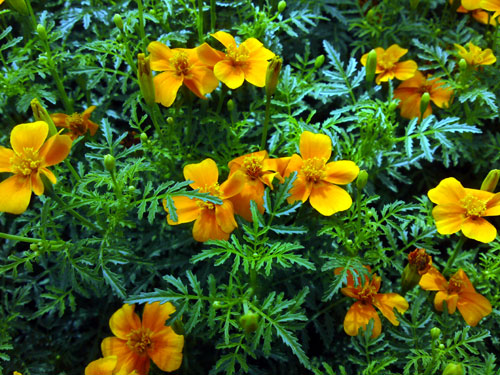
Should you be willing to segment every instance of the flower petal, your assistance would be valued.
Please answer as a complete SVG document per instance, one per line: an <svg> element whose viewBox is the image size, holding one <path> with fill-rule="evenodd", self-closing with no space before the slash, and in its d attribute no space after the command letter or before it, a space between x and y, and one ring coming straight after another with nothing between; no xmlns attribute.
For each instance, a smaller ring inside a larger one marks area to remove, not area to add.
<svg viewBox="0 0 500 375"><path fill-rule="evenodd" d="M289 191L290 196L287 199L287 203L291 204L299 200L305 202L309 198L311 191L312 187L312 183L307 182L306 177L299 174L294 182L292 187Z"/></svg>
<svg viewBox="0 0 500 375"><path fill-rule="evenodd" d="M190 70L189 78L187 77L184 78L184 83L194 94L203 99L206 99L205 94L211 93L219 84L219 80L215 76L212 70L204 66L193 66Z"/></svg>
<svg viewBox="0 0 500 375"><path fill-rule="evenodd" d="M36 172L32 173L30 177L31 179L31 183L32 189L35 194L39 196L43 194L44 192L44 185L40 176L40 170Z"/></svg>
<svg viewBox="0 0 500 375"><path fill-rule="evenodd" d="M331 162L326 164L326 176L322 179L325 181L336 184L343 185L347 184L351 182L358 176L359 172L359 168L354 162L346 160L342 160Z"/></svg>
<svg viewBox="0 0 500 375"><path fill-rule="evenodd" d="M85 369L85 375L112 375L113 371L117 364L117 356L107 356L91 362L90 362Z"/></svg>
<svg viewBox="0 0 500 375"><path fill-rule="evenodd" d="M132 370L136 370L139 375L146 375L149 371L150 361L147 355L140 356L129 348L127 341L114 337L106 337L101 344L101 349L104 357L113 355L117 357L117 362L115 370L126 368L131 372Z"/></svg>
<svg viewBox="0 0 500 375"><path fill-rule="evenodd" d="M175 196L177 197L172 197L176 210L178 221L175 222L171 220L170 214L166 205L166 200L163 201L163 206L165 210L168 214L167 217L167 221L169 225L175 225L190 222L196 220L200 214L200 207L198 204L198 200L182 196Z"/></svg>
<svg viewBox="0 0 500 375"><path fill-rule="evenodd" d="M202 209L200 216L196 220L193 227L192 234L193 232L193 237L196 241L203 242L210 240L227 240L229 237L229 233L223 231L218 224L216 218L215 209Z"/></svg>
<svg viewBox="0 0 500 375"><path fill-rule="evenodd" d="M69 116L67 114L61 113L53 113L55 114L51 114L50 116L56 127L58 127L69 128L68 123L67 125L66 120Z"/></svg>
<svg viewBox="0 0 500 375"><path fill-rule="evenodd" d="M239 215L243 217L246 221L252 222L252 216L250 208L250 201L252 200L256 202L259 212L264 213L263 200L263 195L265 189L263 183L258 180L253 180L255 181L250 181L245 184L241 192L230 199L231 203L233 204L234 212Z"/></svg>
<svg viewBox="0 0 500 375"><path fill-rule="evenodd" d="M71 138L67 135L62 135L56 134L48 139L42 147L39 153L40 157L44 159L43 166L51 166L59 163L63 161L68 155L71 149L72 143Z"/></svg>
<svg viewBox="0 0 500 375"><path fill-rule="evenodd" d="M360 328L366 329L366 328L371 318L374 320L374 325L372 333L372 338L379 336L381 332L381 322L377 312L372 305L367 304L365 305L358 301L353 304L348 311L345 317L344 322L344 330L348 335L352 336L356 336Z"/></svg>
<svg viewBox="0 0 500 375"><path fill-rule="evenodd" d="M315 134L309 131L305 131L301 134L299 147L301 156L304 160L312 158L321 158L325 159L325 162L330 158L332 150L332 144L331 140L327 135L321 134Z"/></svg>
<svg viewBox="0 0 500 375"><path fill-rule="evenodd" d="M244 73L246 80L253 85L260 87L264 87L266 80L266 74L269 63L267 60L255 60L253 61L247 61L247 63L242 69Z"/></svg>
<svg viewBox="0 0 500 375"><path fill-rule="evenodd" d="M243 187L248 180L246 174L240 171L237 171L229 176L227 180L220 185L221 199L226 199L234 196L241 192Z"/></svg>
<svg viewBox="0 0 500 375"><path fill-rule="evenodd" d="M160 331L153 334L151 338L153 344L147 353L160 370L170 372L178 369L182 362L182 351L184 344L184 336L176 334L171 327L165 327Z"/></svg>
<svg viewBox="0 0 500 375"><path fill-rule="evenodd" d="M134 311L136 305L125 304L111 316L109 323L112 333L120 339L124 340L128 340L128 334L133 330L137 330L141 328L141 322L138 316Z"/></svg>
<svg viewBox="0 0 500 375"><path fill-rule="evenodd" d="M484 212L482 216L495 216L500 215L500 193L496 193L489 199L488 199L486 207L487 207L486 211Z"/></svg>
<svg viewBox="0 0 500 375"><path fill-rule="evenodd" d="M321 214L325 216L330 216L337 212L346 210L352 206L352 200L349 194L343 189L327 182L320 181L311 185L312 187L309 199L311 206L317 210Z"/></svg>
<svg viewBox="0 0 500 375"><path fill-rule="evenodd" d="M157 41L153 41L148 45L147 49L151 54L150 65L152 70L157 71L161 71L172 70L173 68L169 60L173 57L174 53L169 47L162 43Z"/></svg>
<svg viewBox="0 0 500 375"><path fill-rule="evenodd" d="M15 154L13 150L0 146L0 173L5 172L12 172L10 160L15 156Z"/></svg>
<svg viewBox="0 0 500 375"><path fill-rule="evenodd" d="M215 214L216 222L219 228L225 233L229 234L238 226L234 217L234 211L232 203L228 200L224 201L222 205L215 205Z"/></svg>
<svg viewBox="0 0 500 375"><path fill-rule="evenodd" d="M26 211L30 201L32 192L30 176L13 175L0 183L0 212L5 212L15 214L20 214Z"/></svg>
<svg viewBox="0 0 500 375"><path fill-rule="evenodd" d="M481 6L480 5L480 1L476 0L461 0L461 4L465 9L470 11L471 10L479 9Z"/></svg>
<svg viewBox="0 0 500 375"><path fill-rule="evenodd" d="M394 44L385 50L385 57L387 61L396 62L403 56L408 52L408 49L401 48L398 44Z"/></svg>
<svg viewBox="0 0 500 375"><path fill-rule="evenodd" d="M463 199L466 195L466 191L460 182L454 178L450 177L442 180L436 188L429 190L428 195L429 198L433 203L441 205L450 204L459 204L461 199Z"/></svg>
<svg viewBox="0 0 500 375"><path fill-rule="evenodd" d="M261 42L255 38L249 38L240 44L240 49L243 45L249 52L249 60L268 60L274 57L275 55L273 52L265 48Z"/></svg>
<svg viewBox="0 0 500 375"><path fill-rule="evenodd" d="M461 229L463 234L467 237L476 240L480 242L487 243L491 242L495 239L497 232L496 228L493 225L483 218L469 217L462 224Z"/></svg>
<svg viewBox="0 0 500 375"><path fill-rule="evenodd" d="M228 60L222 60L215 65L213 71L217 79L218 79L228 86L231 89L235 89L241 86L244 82L245 78L245 74L243 70L238 66L234 66L232 62Z"/></svg>
<svg viewBox="0 0 500 375"><path fill-rule="evenodd" d="M200 60L211 68L220 61L224 59L226 54L213 48L207 43L203 43L203 44L197 47L196 51Z"/></svg>
<svg viewBox="0 0 500 375"><path fill-rule="evenodd" d="M461 207L457 205L450 204L446 205L439 205L433 208L432 213L433 218L434 218L437 230L441 234L452 234L457 232L461 229L463 221L465 220L465 210Z"/></svg>
<svg viewBox="0 0 500 375"><path fill-rule="evenodd" d="M423 274L420 280L419 284L422 289L431 291L446 290L448 285L446 280L442 274L432 265L427 273Z"/></svg>
<svg viewBox="0 0 500 375"><path fill-rule="evenodd" d="M409 305L405 298L400 295L396 293L383 293L379 294L376 294L374 304L381 312L393 325L398 326L399 322L396 317L393 310L395 307L399 313L404 313L409 307Z"/></svg>
<svg viewBox="0 0 500 375"><path fill-rule="evenodd" d="M48 134L48 124L43 121L36 121L38 122L20 124L14 127L11 132L10 137L10 141L13 149L16 153L21 154L24 152L24 148L30 148L34 150L34 151L38 151L43 144Z"/></svg>
<svg viewBox="0 0 500 375"><path fill-rule="evenodd" d="M210 35L216 39L223 45L227 48L236 47L236 43L234 37L228 33L227 33L223 31L219 31L215 33Z"/></svg>
<svg viewBox="0 0 500 375"><path fill-rule="evenodd" d="M472 326L476 326L480 320L484 317L488 315L492 312L492 307L489 301L483 296L478 293L465 293L461 292L459 298L457 307L462 316L468 325Z"/></svg>
<svg viewBox="0 0 500 375"><path fill-rule="evenodd" d="M49 169L45 168L40 168L39 171L45 175L49 181L53 184L57 183L57 179L56 177Z"/></svg>
<svg viewBox="0 0 500 375"><path fill-rule="evenodd" d="M418 68L418 67L416 62L412 60L407 60L409 61L400 62L396 64L393 70L394 72L394 76L398 79L403 81L405 80L413 77Z"/></svg>
<svg viewBox="0 0 500 375"><path fill-rule="evenodd" d="M175 312L175 307L169 302L162 304L158 302L145 304L143 313L142 318L142 327L149 329L153 332L157 332L164 329L166 320Z"/></svg>
<svg viewBox="0 0 500 375"><path fill-rule="evenodd" d="M214 160L208 158L199 163L188 164L184 167L183 172L185 179L195 181L189 185L194 189L206 188L215 184L218 182L218 168Z"/></svg>
<svg viewBox="0 0 500 375"><path fill-rule="evenodd" d="M155 89L155 101L162 104L163 106L168 107L172 105L175 100L178 91L183 82L183 76L175 74L172 72L167 71L159 74L155 76L153 80Z"/></svg>
<svg viewBox="0 0 500 375"><path fill-rule="evenodd" d="M443 311L443 302L446 301L447 308L449 314L453 314L456 310L457 304L459 297L459 295L455 293L454 294L450 294L449 295L447 291L438 291L436 294L434 301L435 309L438 311Z"/></svg>

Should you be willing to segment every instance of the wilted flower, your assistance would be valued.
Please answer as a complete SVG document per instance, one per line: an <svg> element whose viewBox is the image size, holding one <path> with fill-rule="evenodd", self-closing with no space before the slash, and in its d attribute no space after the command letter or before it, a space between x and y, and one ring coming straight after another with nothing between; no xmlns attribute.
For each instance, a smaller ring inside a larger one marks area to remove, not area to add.
<svg viewBox="0 0 500 375"><path fill-rule="evenodd" d="M402 275L402 288L404 293L416 286L419 282L422 275L428 272L432 264L432 260L431 256L426 253L425 249L417 248L408 255L408 263L404 269Z"/></svg>
<svg viewBox="0 0 500 375"><path fill-rule="evenodd" d="M73 141L80 136L84 136L88 131L92 137L96 132L99 126L89 119L92 112L96 109L96 106L91 106L82 113L73 113L72 115L68 115L63 113L55 113L50 116L56 126L68 129L70 131L67 133Z"/></svg>

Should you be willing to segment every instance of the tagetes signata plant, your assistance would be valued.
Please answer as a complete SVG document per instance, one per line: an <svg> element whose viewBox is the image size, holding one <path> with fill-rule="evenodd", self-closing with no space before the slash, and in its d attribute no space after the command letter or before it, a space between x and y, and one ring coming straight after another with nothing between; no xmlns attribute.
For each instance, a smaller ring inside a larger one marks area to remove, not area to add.
<svg viewBox="0 0 500 375"><path fill-rule="evenodd" d="M202 99L206 99L205 95L211 92L217 87L219 83L218 79L214 76L212 69L198 59L197 49L175 48L171 49L161 42L154 41L148 45L147 50L151 53L150 66L152 70L161 72L154 77L155 101L167 107L172 105L177 95L178 90L183 84L197 96Z"/></svg>
<svg viewBox="0 0 500 375"><path fill-rule="evenodd" d="M213 67L213 72L217 78L231 89L235 89L241 86L245 80L251 84L260 87L264 87L266 82L266 74L269 60L275 56L273 52L265 48L262 43L255 38L250 38L238 45L232 35L222 31L219 31L210 35L218 40L226 49L225 53L214 49L205 43L198 48L198 53L201 60L206 64Z"/></svg>
<svg viewBox="0 0 500 375"><path fill-rule="evenodd" d="M209 202L182 196L176 196L172 198L175 206L178 219L176 222L172 221L165 199L163 205L168 214L166 219L170 225L175 225L195 221L192 232L195 240L200 242L204 242L210 240L228 240L230 233L238 226L234 217L234 208L229 198L233 197L241 191L245 182L243 174L234 174L219 186L218 179L219 175L217 165L213 160L208 158L201 162L196 164L189 164L185 166L183 171L185 179L195 181L189 185L194 189L198 189L201 193L209 193L213 196L221 199L223 203L219 205Z"/></svg>
<svg viewBox="0 0 500 375"><path fill-rule="evenodd" d="M402 82L394 91L394 97L400 100L399 104L401 116L405 118L410 119L417 117L421 118L420 105L423 93L428 93L430 97L430 101L422 117L425 118L429 116L432 112L431 101L440 108L444 108L448 107L453 93L452 89L445 86L445 82L437 78L426 77L418 70L413 77Z"/></svg>
<svg viewBox="0 0 500 375"><path fill-rule="evenodd" d="M488 48L488 49L483 50L479 47L475 45L470 41L467 46L469 50L468 52L462 45L454 44L458 51L458 55L466 61L469 66L476 67L482 65L491 65L496 62L496 58L493 54L492 50Z"/></svg>
<svg viewBox="0 0 500 375"><path fill-rule="evenodd" d="M70 136L56 134L47 139L49 128L47 123L42 121L37 122L20 124L12 129L10 136L11 149L0 146L0 173L5 172L14 174L0 183L0 212L6 212L16 214L21 214L27 209L33 192L37 195L43 195L45 188L40 175L44 175L54 185L57 181L56 176L47 168L63 161L68 156L72 143Z"/></svg>
<svg viewBox="0 0 500 375"><path fill-rule="evenodd" d="M476 189L464 188L460 182L451 176L441 181L436 188L429 190L428 197L433 203L437 204L432 211L432 215L435 221L437 230L440 234L451 234L461 231L467 237L485 243L489 243L495 239L497 232L496 228L483 217L500 215L500 193L495 194L491 192Z"/></svg>
<svg viewBox="0 0 500 375"><path fill-rule="evenodd" d="M337 212L347 210L352 204L352 200L349 194L337 185L344 185L353 181L359 175L359 167L352 161L341 160L332 162L328 162L331 156L332 144L328 136L321 134L315 134L305 130L301 135L299 145L300 155L295 154L290 158L283 177L287 177L294 171L298 172L297 178L289 192L288 202L292 203L299 200L305 202L309 199L311 206L323 215L330 216Z"/></svg>
<svg viewBox="0 0 500 375"><path fill-rule="evenodd" d="M145 375L149 373L151 359L161 371L171 371L178 370L182 361L182 351L184 343L184 336L176 334L171 327L165 325L166 320L175 312L175 307L169 302L162 304L157 302L145 305L142 317L142 321L134 311L135 305L125 304L111 316L109 323L111 330L115 337L107 337L102 341L101 348L104 357L117 356L116 370L121 371L125 369L127 374L132 371L136 371L138 375ZM111 359L107 365L111 366Z"/></svg>
<svg viewBox="0 0 500 375"><path fill-rule="evenodd" d="M399 313L403 313L408 309L409 305L405 298L396 293L379 293L381 278L375 274L370 279L365 276L363 280L358 274L356 285L352 272L347 272L347 285L341 289L342 294L358 300L349 309L344 320L344 331L351 336L356 336L360 328L366 329L366 328L372 318L374 320L374 324L371 337L375 338L380 335L382 327L381 321L375 307L394 325L398 327L399 323L392 309L396 308ZM336 269L334 274L340 274L341 269Z"/></svg>
<svg viewBox="0 0 500 375"><path fill-rule="evenodd" d="M377 63L375 73L377 74L376 81L377 84L396 78L400 80L405 80L413 77L418 68L416 61L410 60L399 62L399 59L409 51L401 47L396 44L392 44L387 50L381 47L375 48L377 59ZM368 52L361 57L361 62L363 66L366 66L368 56Z"/></svg>
<svg viewBox="0 0 500 375"><path fill-rule="evenodd" d="M422 289L433 291L438 291L434 299L434 305L437 311L443 311L443 304L445 300L449 315L453 314L457 308L468 325L472 326L476 326L480 320L488 315L492 312L492 307L488 299L476 292L472 284L464 271L460 268L447 282L444 277L434 266L422 277L419 284Z"/></svg>
<svg viewBox="0 0 500 375"><path fill-rule="evenodd" d="M91 106L82 113L73 113L72 115L68 115L63 113L57 113L50 115L56 127L64 128L69 130L69 132L65 134L69 135L72 140L84 135L88 132L92 136L94 136L100 126L94 122L90 120L91 113L96 109L96 106Z"/></svg>

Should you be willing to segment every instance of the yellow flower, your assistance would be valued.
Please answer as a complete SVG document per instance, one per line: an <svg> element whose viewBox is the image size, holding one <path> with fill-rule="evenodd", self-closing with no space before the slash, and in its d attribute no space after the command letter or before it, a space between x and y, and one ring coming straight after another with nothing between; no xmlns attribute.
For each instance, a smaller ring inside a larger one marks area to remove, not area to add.
<svg viewBox="0 0 500 375"><path fill-rule="evenodd" d="M254 38L247 39L238 46L233 36L223 31L219 31L210 35L223 44L226 49L226 54L214 49L205 43L198 48L198 53L201 60L206 64L213 67L213 71L216 77L231 89L235 89L241 86L245 80L254 85L260 87L265 87L268 60L276 56L273 52L263 47L262 43Z"/></svg>
<svg viewBox="0 0 500 375"><path fill-rule="evenodd" d="M462 0L460 5L456 11L460 13L470 13L474 19L479 22L485 24L496 25L496 20L494 17L490 17L489 13L483 10L480 5L481 0ZM452 4L454 0L449 0L450 4Z"/></svg>
<svg viewBox="0 0 500 375"><path fill-rule="evenodd" d="M375 48L377 59L377 66L375 72L377 74L376 81L377 84L396 78L400 80L405 80L413 77L418 67L414 60L409 60L402 62L398 62L400 58L409 51L400 47L396 44L392 44L386 51L382 47ZM361 62L363 66L366 66L368 56L368 52L361 57Z"/></svg>
<svg viewBox="0 0 500 375"><path fill-rule="evenodd" d="M94 136L99 126L99 125L90 120L90 116L92 112L96 109L96 106L91 106L82 113L73 113L72 115L68 115L63 113L56 113L51 115L51 118L56 126L68 129L69 131L68 135L74 140L80 136L82 136L89 132L91 136Z"/></svg>
<svg viewBox="0 0 500 375"><path fill-rule="evenodd" d="M197 96L202 99L206 99L205 95L211 92L218 86L219 82L211 70L206 64L202 63L198 57L197 48L192 49L178 48L171 49L167 46L160 42L154 41L149 44L147 49L151 54L151 58L150 65L152 70L162 72L154 77L155 98L156 102L168 107L172 105L179 89L183 84Z"/></svg>
<svg viewBox="0 0 500 375"><path fill-rule="evenodd" d="M425 78L424 75L418 70L413 77L402 82L394 91L394 97L400 100L399 106L401 110L401 116L410 119L421 116L420 109L420 103L423 93L429 93L431 101L440 108L448 107L453 91L451 88L443 87L446 83L438 78L429 79L431 77ZM423 118L429 116L432 112L430 101L424 113Z"/></svg>
<svg viewBox="0 0 500 375"><path fill-rule="evenodd" d="M203 242L210 240L227 240L230 234L237 226L234 216L234 211L233 206L229 199L240 192L244 183L244 179L242 174L234 174L225 182L220 185L218 183L218 169L216 164L213 160L208 158L200 163L194 164L189 164L184 167L184 173L185 179L195 181L189 185L194 189L199 189L200 192L209 193L213 196L221 199L223 203L219 205L197 199L192 199L182 196L177 196L173 197L175 207L178 218L177 222L171 221L170 212L167 216L167 220L170 225L175 225L195 221L193 228L193 237L196 241ZM166 200L163 201L164 208L168 214L168 209L166 204Z"/></svg>
<svg viewBox="0 0 500 375"><path fill-rule="evenodd" d="M109 324L115 337L108 337L103 340L101 346L105 362L100 364L108 369L113 365L113 358L105 358L112 355L117 357L116 369L128 373L134 370L140 375L148 374L150 366L150 358L161 371L174 371L180 367L182 360L182 351L184 343L184 336L176 334L171 327L165 326L165 322L176 309L170 302L163 304L156 302L145 305L142 320L134 311L135 305L125 304L111 316Z"/></svg>
<svg viewBox="0 0 500 375"><path fill-rule="evenodd" d="M453 314L457 308L466 322L471 326L476 326L481 319L492 312L492 307L489 301L483 296L476 292L472 284L462 269L460 269L452 276L448 282L436 268L432 267L429 271L422 276L419 284L424 290L438 291L433 302L437 311L443 311L443 303L445 300L449 314Z"/></svg>
<svg viewBox="0 0 500 375"><path fill-rule="evenodd" d="M344 321L344 329L347 334L351 336L356 336L360 328L366 329L370 320L374 319L374 324L371 337L375 338L380 335L382 326L380 319L375 307L394 325L398 327L399 323L392 309L396 308L399 313L404 313L409 307L408 303L405 298L395 293L378 293L380 288L381 278L375 274L370 281L366 276L363 282L359 276L355 287L353 274L349 272L347 278L347 285L340 290L344 295L359 300L351 306L346 315ZM334 273L339 274L341 269L336 269Z"/></svg>
<svg viewBox="0 0 500 375"><path fill-rule="evenodd" d="M461 230L466 237L485 243L489 243L495 239L497 231L495 227L482 217L500 215L500 193L495 194L487 191L474 189L464 188L459 181L454 178L446 178L440 182L437 187L429 190L428 197L432 202L438 205L431 211L436 223L437 231L441 234L452 234Z"/></svg>
<svg viewBox="0 0 500 375"><path fill-rule="evenodd" d="M488 11L493 11L495 12L492 17L493 18L497 18L500 14L500 0L481 0L479 3L480 8L481 8Z"/></svg>
<svg viewBox="0 0 500 375"><path fill-rule="evenodd" d="M490 65L496 63L496 58L493 54L491 49L485 49L484 51L479 47L475 45L471 42L468 43L469 52L463 47L457 44L454 46L459 50L458 55L466 61L468 65L474 66L483 65Z"/></svg>
<svg viewBox="0 0 500 375"><path fill-rule="evenodd" d="M46 140L48 133L48 123L41 121L21 124L14 127L10 136L11 149L0 146L0 173L6 172L15 174L0 182L0 212L6 212L16 214L21 214L28 208L32 191L37 195L43 195L44 187L41 177L41 173L54 185L57 181L55 175L47 168L64 160L70 152L72 142L69 136L56 134Z"/></svg>
<svg viewBox="0 0 500 375"><path fill-rule="evenodd" d="M290 192L291 196L287 199L290 204L298 200L304 202L309 199L312 207L316 209L322 215L329 216L339 211L347 210L352 205L352 200L349 194L343 189L337 186L337 184L343 185L352 182L357 176L359 172L359 168L354 162L342 160L327 163L332 151L332 145L329 137L321 134L314 134L305 130L300 137L300 143L299 147L301 156L294 154L291 158L285 171L283 177L288 177L292 172L297 171L298 175Z"/></svg>

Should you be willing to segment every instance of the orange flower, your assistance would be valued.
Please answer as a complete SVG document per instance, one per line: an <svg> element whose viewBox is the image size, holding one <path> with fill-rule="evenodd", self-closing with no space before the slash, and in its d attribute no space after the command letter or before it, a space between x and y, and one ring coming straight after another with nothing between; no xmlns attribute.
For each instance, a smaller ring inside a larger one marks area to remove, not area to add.
<svg viewBox="0 0 500 375"><path fill-rule="evenodd" d="M68 115L63 113L56 113L51 115L52 120L56 126L68 129L69 131L68 135L74 140L80 136L82 136L89 132L91 136L94 136L99 126L95 123L89 119L92 112L95 110L96 106L91 106L82 113L73 113L72 115Z"/></svg>
<svg viewBox="0 0 500 375"><path fill-rule="evenodd" d="M496 20L494 17L490 17L489 13L480 8L480 0L462 0L460 5L456 11L460 13L470 13L474 19L479 22L485 24L496 25ZM454 0L449 0L450 4L452 4Z"/></svg>
<svg viewBox="0 0 500 375"><path fill-rule="evenodd" d="M495 216L500 215L500 193L495 194L487 191L474 189L464 188L459 181L454 178L446 178L440 182L437 187L429 190L428 197L432 202L438 205L432 209L432 214L436 223L437 231L441 234L452 234L461 230L466 237L485 243L489 243L495 239L497 231L495 227L482 217L487 216Z"/></svg>
<svg viewBox="0 0 500 375"><path fill-rule="evenodd" d="M400 80L405 80L413 77L418 67L415 61L409 60L402 62L398 62L400 58L409 51L400 47L396 44L392 44L386 51L382 47L375 48L377 59L377 66L375 72L378 76L376 78L376 83L384 82L396 78ZM366 67L367 57L368 59L368 52L361 57L361 64Z"/></svg>
<svg viewBox="0 0 500 375"><path fill-rule="evenodd" d="M0 173L7 172L15 174L0 183L0 212L6 212L16 214L21 214L28 208L32 191L37 195L42 195L44 191L44 185L41 178L41 173L54 185L57 181L56 177L47 167L57 164L64 160L69 153L72 143L71 139L66 135L55 134L46 141L48 133L48 123L41 121L26 123L15 126L11 132L10 139L12 149L0 146Z"/></svg>
<svg viewBox="0 0 500 375"><path fill-rule="evenodd" d="M287 199L290 204L298 200L305 202L309 198L312 207L316 209L321 215L329 216L339 211L347 210L352 205L352 200L349 194L343 189L337 186L336 184L344 185L353 181L357 176L359 172L359 168L354 162L342 160L327 163L332 151L332 145L329 137L321 134L314 134L308 131L304 131L300 138L300 143L299 147L301 156L294 154L291 158L285 171L283 177L288 177L292 172L297 171L298 175L290 192L291 196Z"/></svg>
<svg viewBox="0 0 500 375"><path fill-rule="evenodd" d="M244 184L244 180L242 174L235 174L220 186L218 183L218 169L216 163L211 159L207 159L197 164L189 164L184 167L184 173L185 179L195 181L189 185L194 189L198 189L203 193L209 193L213 196L221 199L223 203L219 205L197 199L192 199L182 196L177 196L173 197L175 207L178 218L177 223L171 220L170 214L167 215L167 220L170 225L175 225L195 221L193 228L193 237L196 241L203 242L210 240L227 240L230 234L237 226L234 216L234 211L233 206L229 199L240 192ZM168 213L165 199L163 202L164 208Z"/></svg>
<svg viewBox="0 0 500 375"><path fill-rule="evenodd" d="M206 99L205 94L212 92L218 86L219 82L209 67L201 62L198 57L197 48L192 49L178 48L171 49L167 46L160 42L154 41L149 44L147 49L151 54L151 60L150 65L152 70L162 72L154 77L155 97L155 101L166 107L171 106L176 97L178 89L184 84L196 95L202 99Z"/></svg>
<svg viewBox="0 0 500 375"><path fill-rule="evenodd" d="M230 198L236 213L248 221L252 221L252 216L250 208L250 200L256 201L260 213L264 213L263 198L265 185L273 189L272 181L275 177L282 180L279 170L283 170L288 162L289 158L273 159L269 159L267 151L264 150L244 155L232 160L228 164L230 169L229 178L236 173L241 173L243 177L244 181L241 192Z"/></svg>
<svg viewBox="0 0 500 375"><path fill-rule="evenodd" d="M347 334L351 336L356 336L360 328L366 329L370 320L374 319L374 324L371 338L379 337L381 330L381 322L377 312L374 307L376 307L393 325L398 326L399 322L396 317L393 310L395 308L401 313L405 312L409 306L405 298L395 293L379 293L381 278L375 274L370 281L365 275L364 283L357 274L357 283L355 287L353 274L349 272L347 278L347 286L341 289L342 294L359 300L351 306L346 315L344 321L344 329ZM340 269L335 269L336 274L340 274Z"/></svg>
<svg viewBox="0 0 500 375"><path fill-rule="evenodd" d="M448 107L453 90L451 88L443 87L446 83L438 78L430 79L430 75L427 79L420 71L416 71L414 77L404 81L394 90L394 97L400 100L399 106L401 110L401 116L405 118L411 119L416 117L420 117L420 103L423 93L429 93L431 101L440 108ZM424 113L423 118L427 117L432 113L432 109L430 103Z"/></svg>
<svg viewBox="0 0 500 375"><path fill-rule="evenodd" d="M266 74L268 65L268 60L275 56L273 52L263 47L262 43L254 38L247 39L238 46L233 36L223 31L219 31L210 35L223 44L226 49L226 54L214 49L205 43L198 48L198 53L201 60L206 64L213 67L213 71L216 77L231 89L235 89L241 86L245 80L254 85L260 87L265 87Z"/></svg>
<svg viewBox="0 0 500 375"><path fill-rule="evenodd" d="M493 54L491 49L485 49L484 51L479 47L475 45L471 42L468 43L469 52L463 47L457 44L454 46L459 50L458 55L466 61L468 65L475 67L479 65L490 65L496 63L496 58Z"/></svg>
<svg viewBox="0 0 500 375"><path fill-rule="evenodd" d="M483 296L476 292L472 284L462 269L460 269L452 276L448 282L436 268L432 267L421 279L419 284L423 289L433 291L438 291L433 302L437 311L443 311L443 303L445 300L449 314L453 314L457 308L466 322L471 326L476 326L480 320L492 312L492 307L489 301Z"/></svg>
<svg viewBox="0 0 500 375"><path fill-rule="evenodd" d="M148 374L150 366L150 358L161 371L174 371L180 367L182 360L182 351L184 343L184 337L175 333L171 327L165 326L165 322L176 309L170 302L163 304L157 302L150 304L145 304L142 322L134 311L135 305L125 304L111 316L110 323L111 330L116 337L108 337L103 340L101 346L104 357L113 356L117 357L116 369L121 370L126 369L127 373L134 370L140 375ZM112 360L108 360L108 367L112 364Z"/></svg>

